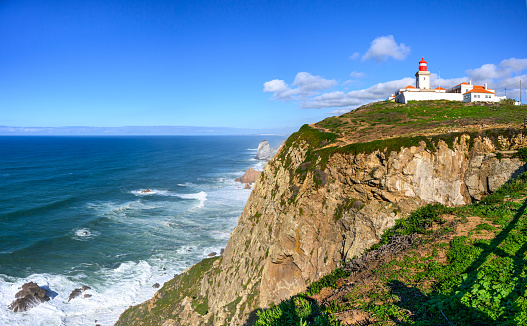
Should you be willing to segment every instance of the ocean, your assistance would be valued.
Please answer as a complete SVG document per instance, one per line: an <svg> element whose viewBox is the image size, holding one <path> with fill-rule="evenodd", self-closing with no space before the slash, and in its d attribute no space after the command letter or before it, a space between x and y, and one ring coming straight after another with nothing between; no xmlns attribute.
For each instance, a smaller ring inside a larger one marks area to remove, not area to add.
<svg viewBox="0 0 527 326"><path fill-rule="evenodd" d="M126 308L151 298L155 292L154 283L162 284L213 252L219 253L225 246L250 194L250 190L242 189L243 185L233 181L251 167L262 171L265 162L253 159L259 142L265 139L274 147L285 137L277 136L174 136L26 137L0 136L0 325L113 325ZM23 284L32 281L49 290L53 299L23 313L14 313L7 308ZM85 285L92 288L68 302L70 292Z"/></svg>

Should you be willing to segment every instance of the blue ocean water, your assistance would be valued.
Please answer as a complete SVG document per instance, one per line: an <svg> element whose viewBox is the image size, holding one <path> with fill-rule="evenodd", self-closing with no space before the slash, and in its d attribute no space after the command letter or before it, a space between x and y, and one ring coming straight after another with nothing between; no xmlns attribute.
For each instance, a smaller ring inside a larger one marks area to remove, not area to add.
<svg viewBox="0 0 527 326"><path fill-rule="evenodd" d="M284 137L273 136L147 136L128 137L0 137L0 325L95 325L112 325L126 307L148 300L156 290L151 287L155 283L163 283L214 251L219 252L226 244L250 193L233 180L250 167L261 170L264 163L253 159L259 142L265 138L275 147ZM22 284L29 281L48 287L56 294L53 299L25 313L12 313L7 307ZM83 285L91 286L90 298L78 298L68 302L70 292Z"/></svg>

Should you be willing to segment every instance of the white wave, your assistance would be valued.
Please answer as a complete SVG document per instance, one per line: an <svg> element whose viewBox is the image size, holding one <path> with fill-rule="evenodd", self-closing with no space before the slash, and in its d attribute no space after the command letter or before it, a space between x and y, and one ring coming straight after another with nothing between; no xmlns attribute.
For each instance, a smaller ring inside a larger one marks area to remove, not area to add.
<svg viewBox="0 0 527 326"><path fill-rule="evenodd" d="M159 205L156 203L144 203L138 199L137 201L133 201L122 203L108 202L104 202L88 203L86 208L94 210L101 216L112 217L126 217L129 213L142 210L145 210L158 208Z"/></svg>
<svg viewBox="0 0 527 326"><path fill-rule="evenodd" d="M166 190L152 189L138 189L140 190L135 190L131 191L131 193L137 196L150 196L154 195L163 196L169 196L172 194L171 192Z"/></svg>
<svg viewBox="0 0 527 326"><path fill-rule="evenodd" d="M123 311L131 305L141 303L151 298L156 290L151 286L156 283L162 284L171 279L176 271L180 272L189 266L178 265L173 268L166 268L164 261L159 261L160 265L153 265L145 261L135 262L127 262L114 269L101 269L95 276L88 279L84 274L76 277L48 274L36 274L23 278L15 278L0 275L0 324L14 326L39 326L94 325L97 319L97 324L106 325L113 325ZM23 284L31 281L36 282L39 286L49 288L54 294L52 299L39 305L24 313L14 313L8 309L8 305L15 299L15 295ZM84 284L92 288L84 291L81 296L68 301L69 296L74 289L81 288ZM85 299L84 294L90 295Z"/></svg>
<svg viewBox="0 0 527 326"><path fill-rule="evenodd" d="M205 203L205 202L207 199L207 193L203 191L202 191L198 193L188 194L177 194L173 196L175 196L184 199L192 199L199 200L199 204L195 207L198 208L204 207Z"/></svg>

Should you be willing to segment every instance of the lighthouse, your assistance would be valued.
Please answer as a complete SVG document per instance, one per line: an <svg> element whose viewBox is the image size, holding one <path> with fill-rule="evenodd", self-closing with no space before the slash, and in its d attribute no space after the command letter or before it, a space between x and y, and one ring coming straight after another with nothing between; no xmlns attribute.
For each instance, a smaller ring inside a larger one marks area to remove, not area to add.
<svg viewBox="0 0 527 326"><path fill-rule="evenodd" d="M426 89L430 89L430 77L431 73L427 70L427 62L426 62L423 57L422 59L419 63L419 71L415 74L416 78L416 88L421 90Z"/></svg>

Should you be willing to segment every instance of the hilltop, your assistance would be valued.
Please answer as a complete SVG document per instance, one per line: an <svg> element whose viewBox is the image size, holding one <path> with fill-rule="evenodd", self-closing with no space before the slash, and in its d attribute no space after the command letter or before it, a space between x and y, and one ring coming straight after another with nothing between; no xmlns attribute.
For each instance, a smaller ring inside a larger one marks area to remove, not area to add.
<svg viewBox="0 0 527 326"><path fill-rule="evenodd" d="M486 129L497 128L519 128L523 125L526 112L524 108L508 103L482 103L476 102L466 103L443 100L439 101L412 101L406 104L385 101L368 104L340 116L327 118L311 126L320 130L337 134L337 140L333 146L342 146L346 144L369 142L374 140L398 137L431 136L450 133L471 132L478 132Z"/></svg>

